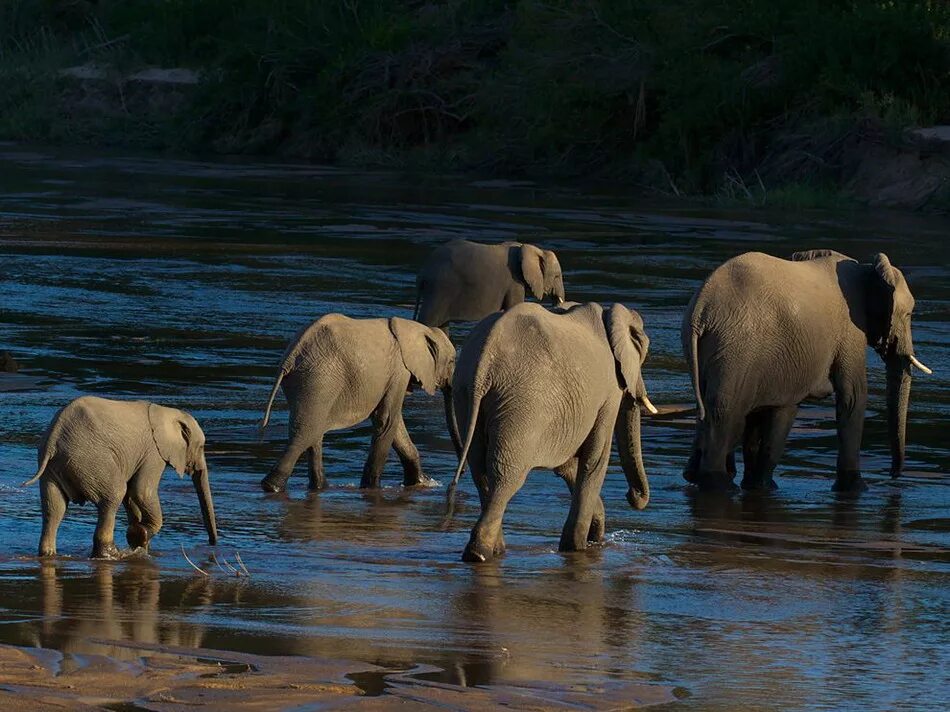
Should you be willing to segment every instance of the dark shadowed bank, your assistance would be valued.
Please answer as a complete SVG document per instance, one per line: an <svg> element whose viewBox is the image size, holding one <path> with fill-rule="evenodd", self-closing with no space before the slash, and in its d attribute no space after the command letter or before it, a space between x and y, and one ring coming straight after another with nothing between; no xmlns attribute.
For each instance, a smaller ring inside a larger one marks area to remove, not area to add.
<svg viewBox="0 0 950 712"><path fill-rule="evenodd" d="M0 139L91 144L180 151L267 154L348 164L470 170L509 175L567 175L619 179L634 187L674 194L703 194L757 204L810 205L838 202L843 196L869 203L944 210L950 207L950 129L918 130L950 124L950 4L943 0L413 0L3 0L0 11Z"/></svg>

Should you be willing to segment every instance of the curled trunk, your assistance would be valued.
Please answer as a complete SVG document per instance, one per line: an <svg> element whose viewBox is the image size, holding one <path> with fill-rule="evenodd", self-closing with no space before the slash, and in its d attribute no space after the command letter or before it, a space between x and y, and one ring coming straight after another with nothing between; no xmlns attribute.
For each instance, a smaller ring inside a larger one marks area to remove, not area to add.
<svg viewBox="0 0 950 712"><path fill-rule="evenodd" d="M628 485L627 499L631 506L638 510L642 510L647 506L650 496L650 489L642 458L641 441L641 416L639 404L629 393L625 393L619 411L615 429L621 463Z"/></svg>
<svg viewBox="0 0 950 712"><path fill-rule="evenodd" d="M891 477L897 477L902 473L905 456L906 432L906 423L911 383L910 362L909 358L893 354L886 362L886 402L888 422L888 430L892 460L891 467Z"/></svg>
<svg viewBox="0 0 950 712"><path fill-rule="evenodd" d="M204 523L209 539L209 544L213 546L217 544L217 533L214 509L209 483L208 471L206 464L202 461L202 466L192 477L193 484L198 497L201 508Z"/></svg>

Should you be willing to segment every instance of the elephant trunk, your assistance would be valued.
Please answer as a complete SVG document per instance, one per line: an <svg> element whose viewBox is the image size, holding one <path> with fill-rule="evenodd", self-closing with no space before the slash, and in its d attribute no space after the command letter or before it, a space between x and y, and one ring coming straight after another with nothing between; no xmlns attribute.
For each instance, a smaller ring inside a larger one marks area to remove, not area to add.
<svg viewBox="0 0 950 712"><path fill-rule="evenodd" d="M201 467L192 475L192 479L200 504L204 523L209 539L209 545L215 546L218 540L214 508L209 483L209 478L207 465L202 457Z"/></svg>
<svg viewBox="0 0 950 712"><path fill-rule="evenodd" d="M641 443L641 417L640 406L633 396L625 392L621 405L615 428L621 464L629 486L627 494L628 501L633 508L641 510L647 506L650 496L650 489L642 458Z"/></svg>
<svg viewBox="0 0 950 712"><path fill-rule="evenodd" d="M454 408L452 389L451 385L445 385L442 390L444 403L445 415L451 438L457 457L461 457L462 444L458 429L457 419Z"/></svg>
<svg viewBox="0 0 950 712"><path fill-rule="evenodd" d="M886 361L886 403L888 419L888 428L892 460L891 467L891 476L896 478L902 473L905 457L906 431L906 423L911 384L911 363L909 358L898 354L892 354Z"/></svg>
<svg viewBox="0 0 950 712"><path fill-rule="evenodd" d="M551 294L551 302L553 306L559 306L565 302L565 292L563 282L559 279L554 285Z"/></svg>

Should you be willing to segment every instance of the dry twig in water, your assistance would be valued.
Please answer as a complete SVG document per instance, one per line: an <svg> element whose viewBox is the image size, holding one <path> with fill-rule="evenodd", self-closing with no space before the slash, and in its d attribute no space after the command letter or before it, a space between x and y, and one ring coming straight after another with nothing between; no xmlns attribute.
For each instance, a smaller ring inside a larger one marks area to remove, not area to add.
<svg viewBox="0 0 950 712"><path fill-rule="evenodd" d="M184 549L183 543L181 549L183 555L186 560L194 569L200 573L205 576L209 576L209 574L197 566L188 556Z"/></svg>

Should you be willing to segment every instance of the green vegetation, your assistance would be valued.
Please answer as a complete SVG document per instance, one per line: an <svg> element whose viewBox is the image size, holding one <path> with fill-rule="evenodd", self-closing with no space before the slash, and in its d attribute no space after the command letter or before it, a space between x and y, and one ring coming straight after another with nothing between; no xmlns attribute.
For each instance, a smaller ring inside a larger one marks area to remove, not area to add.
<svg viewBox="0 0 950 712"><path fill-rule="evenodd" d="M805 199L810 181L833 185L841 180L841 153L855 137L871 134L898 143L906 126L950 123L950 3L940 0L157 0L1 0L0 13L0 137L36 141L111 143L195 151L277 153L331 161L469 168L499 171L621 176L674 193L730 191L736 183L773 188L788 184L788 196ZM200 85L176 97L173 106L123 95L121 81L95 95L58 73L64 67L95 64L128 73L147 66L193 68L203 76Z"/></svg>

